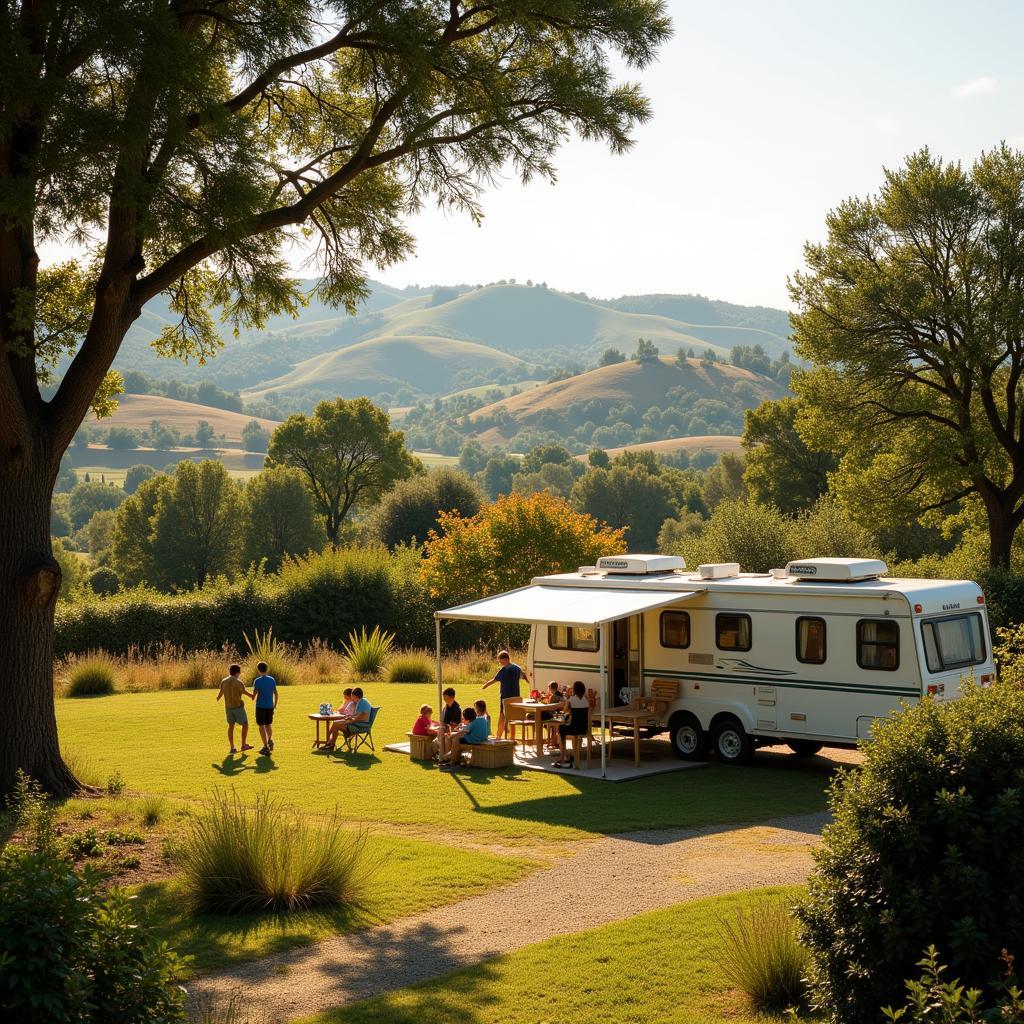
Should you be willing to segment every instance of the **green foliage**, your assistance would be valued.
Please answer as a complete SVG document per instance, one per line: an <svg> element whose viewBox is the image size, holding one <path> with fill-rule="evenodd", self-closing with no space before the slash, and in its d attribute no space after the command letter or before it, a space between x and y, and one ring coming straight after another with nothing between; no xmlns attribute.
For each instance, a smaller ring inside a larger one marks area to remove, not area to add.
<svg viewBox="0 0 1024 1024"><path fill-rule="evenodd" d="M425 654L414 652L407 652L394 655L387 662L387 682L392 683L425 683L433 681L437 672L434 660Z"/></svg>
<svg viewBox="0 0 1024 1024"><path fill-rule="evenodd" d="M256 666L261 662L267 664L267 672L279 685L292 685L298 682L298 669L285 648L274 639L272 627L262 633L258 630L254 630L251 640L247 633L243 632L243 638L249 655L243 667L243 672L246 677L253 678L259 674Z"/></svg>
<svg viewBox="0 0 1024 1024"><path fill-rule="evenodd" d="M908 156L903 166L888 172L877 196L847 200L829 214L827 241L804 246L807 269L793 276L790 293L799 311L793 318L796 353L813 364L812 371L795 373L793 385L805 408L797 427L809 445L833 452L840 460L832 484L857 520L874 526L918 518L930 509L954 507L968 494L984 500L991 542L990 564L1008 565L1024 492L1024 449L1017 410L1024 395L1024 354L1014 342L1024 328L1020 278L1024 268L1024 155L1004 143L981 155L971 167L941 161L925 149Z"/></svg>
<svg viewBox="0 0 1024 1024"><path fill-rule="evenodd" d="M66 452L61 461L60 467L54 487L54 493L64 493L69 492L77 485L78 479L74 471L72 460Z"/></svg>
<svg viewBox="0 0 1024 1024"><path fill-rule="evenodd" d="M116 572L108 567L100 566L89 573L87 583L92 592L98 595L113 595L120 589L120 583Z"/></svg>
<svg viewBox="0 0 1024 1024"><path fill-rule="evenodd" d="M50 509L50 533L52 537L67 537L73 532L73 526L68 509L68 497L66 493L55 493L52 498Z"/></svg>
<svg viewBox="0 0 1024 1024"><path fill-rule="evenodd" d="M723 500L713 512L699 536L683 538L676 553L682 554L689 566L694 567L702 563L715 562L738 562L744 571L766 572L775 567L780 567L796 556L792 540L791 522L776 509L750 500Z"/></svg>
<svg viewBox="0 0 1024 1024"><path fill-rule="evenodd" d="M110 796L115 797L122 795L126 787L125 781L120 771L116 771L108 777L105 788Z"/></svg>
<svg viewBox="0 0 1024 1024"><path fill-rule="evenodd" d="M995 630L1001 627L1008 628L1024 622L1024 576L1017 572L995 567L977 577L985 592L990 627Z"/></svg>
<svg viewBox="0 0 1024 1024"><path fill-rule="evenodd" d="M978 988L967 988L958 980L946 981L943 976L947 968L939 962L939 953L932 944L917 965L923 970L920 978L906 981L907 1004L897 1009L888 1006L883 1008L885 1019L891 1021L901 1021L905 1024L980 1024L987 1021L1003 1024L1022 1024L1024 1020L1024 995L1013 972L1013 957L1004 957L1004 976L990 986L996 996L993 1006L986 1006L985 992Z"/></svg>
<svg viewBox="0 0 1024 1024"><path fill-rule="evenodd" d="M70 673L67 688L67 697L107 696L115 692L117 674L116 665L105 655L98 654L79 660Z"/></svg>
<svg viewBox="0 0 1024 1024"><path fill-rule="evenodd" d="M78 483L69 494L68 509L74 529L78 530L84 527L97 511L116 509L126 497L121 489L108 484L93 481Z"/></svg>
<svg viewBox="0 0 1024 1024"><path fill-rule="evenodd" d="M290 467L274 466L250 478L245 487L243 564L251 565L265 558L267 570L276 571L287 556L299 556L322 549L326 541L324 530L315 512L313 498L302 472Z"/></svg>
<svg viewBox="0 0 1024 1024"><path fill-rule="evenodd" d="M1024 935L1024 691L998 684L985 690L967 686L959 699L945 703L927 700L875 725L860 770L837 777L830 796L835 822L827 827L806 898L797 911L803 941L811 953L811 977L815 998L836 1022L859 1024L877 1021L880 1006L896 1004L921 950L933 944L948 954L950 967L969 986L984 986L1003 947Z"/></svg>
<svg viewBox="0 0 1024 1024"><path fill-rule="evenodd" d="M384 631L377 624L369 634L364 625L358 632L354 631L349 634L347 643L343 642L342 647L351 669L357 678L377 678L394 649L395 634Z"/></svg>
<svg viewBox="0 0 1024 1024"><path fill-rule="evenodd" d="M174 489L174 481L172 477L161 474L141 482L132 496L125 500L118 510L111 536L111 558L113 567L126 585L132 586L144 583L157 584L163 579L165 570L156 563L154 547L156 515L165 495L169 498Z"/></svg>
<svg viewBox="0 0 1024 1024"><path fill-rule="evenodd" d="M473 516L479 511L482 500L480 489L465 473L447 468L441 468L399 482L380 501L372 517L372 528L377 538L390 549L405 543L425 543L431 531L438 530L438 513L455 511L464 516Z"/></svg>
<svg viewBox="0 0 1024 1024"><path fill-rule="evenodd" d="M656 548L658 533L664 521L677 513L672 487L666 479L639 466L630 466L617 459L610 469L591 468L577 481L572 490L571 501L575 508L616 529L625 529L628 550L636 552L650 552Z"/></svg>
<svg viewBox="0 0 1024 1024"><path fill-rule="evenodd" d="M126 495L134 495L141 483L157 474L157 470L152 466L144 464L139 464L129 467L126 473L123 486L123 490Z"/></svg>
<svg viewBox="0 0 1024 1024"><path fill-rule="evenodd" d="M253 419L247 422L241 433L241 441L243 449L252 452L267 452L271 435L257 420Z"/></svg>
<svg viewBox="0 0 1024 1024"><path fill-rule="evenodd" d="M659 353L659 349L654 345L653 341L647 340L641 337L638 341L636 352L634 353L633 358L636 362L641 363L649 362L653 363L658 361Z"/></svg>
<svg viewBox="0 0 1024 1024"><path fill-rule="evenodd" d="M140 438L138 432L130 428L124 427L112 427L107 431L105 438L107 445L114 450L129 450L139 448Z"/></svg>
<svg viewBox="0 0 1024 1024"><path fill-rule="evenodd" d="M9 1020L42 1020L72 1024L105 1024L112 1021L145 1021L149 1024L184 1024L187 993L178 983L184 964L167 947L154 943L137 919L133 903L123 890L105 888L102 875L88 866L80 869L62 852L47 810L30 794L20 807L32 833L29 846L7 845L0 853L0 960L3 982L0 1004Z"/></svg>
<svg viewBox="0 0 1024 1024"><path fill-rule="evenodd" d="M602 449L598 448L591 451L588 455L588 464L594 468L598 468L609 469L611 465L611 460L607 453Z"/></svg>
<svg viewBox="0 0 1024 1024"><path fill-rule="evenodd" d="M158 795L148 795L141 798L138 804L138 811L140 819L146 827L151 828L158 824L166 816L167 803L166 799Z"/></svg>
<svg viewBox="0 0 1024 1024"><path fill-rule="evenodd" d="M724 453L717 462L705 471L701 483L701 495L706 508L711 511L723 500L741 500L747 497L747 490L744 479L744 458L731 453Z"/></svg>
<svg viewBox="0 0 1024 1024"><path fill-rule="evenodd" d="M270 442L267 465L293 466L304 474L332 545L337 546L342 523L352 509L376 502L396 481L412 476L419 466L406 450L403 433L391 429L388 415L365 398L318 403L311 418L301 414L293 415L275 430Z"/></svg>
<svg viewBox="0 0 1024 1024"><path fill-rule="evenodd" d="M262 792L250 806L234 792L229 796L214 792L202 813L189 818L182 854L183 886L196 911L207 913L289 913L306 909L356 903L370 872L363 854L365 835L344 828L337 814L318 824Z"/></svg>
<svg viewBox="0 0 1024 1024"><path fill-rule="evenodd" d="M811 450L796 428L802 400L787 397L776 401L767 401L744 413L743 445L746 451L744 481L752 498L760 503L774 505L787 513L808 508L827 490L829 473L835 470L838 461L832 452Z"/></svg>
<svg viewBox="0 0 1024 1024"><path fill-rule="evenodd" d="M805 984L803 980L808 958L807 951L798 943L796 923L789 908L777 903L761 902L740 910L733 919L723 921L723 948L721 961L724 972L733 985L748 996L758 1010L780 1010L801 1005L805 1000Z"/></svg>
<svg viewBox="0 0 1024 1024"><path fill-rule="evenodd" d="M480 476L480 483L486 495L492 500L496 500L502 495L509 495L512 491L512 481L515 475L520 469L520 460L511 455L503 453L491 457L485 464Z"/></svg>
<svg viewBox="0 0 1024 1024"><path fill-rule="evenodd" d="M599 366L607 366L625 362L626 358L624 354L619 350L615 348L608 348L602 354L599 360Z"/></svg>

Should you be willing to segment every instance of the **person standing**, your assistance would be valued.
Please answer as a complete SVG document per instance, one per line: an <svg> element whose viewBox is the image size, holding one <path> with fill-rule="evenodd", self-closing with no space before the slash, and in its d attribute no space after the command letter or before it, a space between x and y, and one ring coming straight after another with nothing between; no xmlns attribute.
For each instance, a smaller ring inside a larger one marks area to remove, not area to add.
<svg viewBox="0 0 1024 1024"><path fill-rule="evenodd" d="M498 653L499 667L493 678L482 685L484 689L495 683L499 683L499 713L498 726L495 734L496 740L504 737L506 725L505 710L505 700L510 699L520 699L520 680L525 678L528 683L529 678L526 672L518 665L511 662L508 651L503 650Z"/></svg>
<svg viewBox="0 0 1024 1024"><path fill-rule="evenodd" d="M252 745L247 744L248 720L242 697L253 698L254 694L247 691L241 679L241 666L233 663L229 668L229 675L221 681L216 701L224 699L228 726L228 735L230 751L232 755L238 752L234 742L234 731L236 723L241 726L241 748L242 752L252 749Z"/></svg>
<svg viewBox="0 0 1024 1024"><path fill-rule="evenodd" d="M257 664L258 675L252 683L252 690L256 697L255 709L256 721L263 744L260 755L269 756L274 749L273 732L274 713L278 703L278 687L275 679L268 674L268 666L264 661Z"/></svg>

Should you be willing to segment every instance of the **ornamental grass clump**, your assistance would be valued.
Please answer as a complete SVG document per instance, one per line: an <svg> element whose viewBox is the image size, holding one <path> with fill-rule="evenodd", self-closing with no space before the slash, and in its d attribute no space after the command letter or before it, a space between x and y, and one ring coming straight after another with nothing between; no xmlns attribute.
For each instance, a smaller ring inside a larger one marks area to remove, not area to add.
<svg viewBox="0 0 1024 1024"><path fill-rule="evenodd" d="M779 1010L802 1005L805 997L804 977L808 956L807 951L798 943L796 922L786 905L764 902L723 923L723 949L721 959L723 971L734 986L744 992L758 1010Z"/></svg>
<svg viewBox="0 0 1024 1024"><path fill-rule="evenodd" d="M300 682L300 671L286 646L274 641L272 628L268 628L262 635L259 630L254 630L252 640L246 632L242 634L250 655L243 667L244 678L250 680L259 674L256 667L261 662L267 665L267 673L274 678L279 685L291 685Z"/></svg>
<svg viewBox="0 0 1024 1024"><path fill-rule="evenodd" d="M387 678L390 683L422 683L431 682L435 676L435 662L424 653L412 651L396 654L388 663Z"/></svg>
<svg viewBox="0 0 1024 1024"><path fill-rule="evenodd" d="M251 804L243 803L237 794L212 794L203 811L189 820L180 854L185 890L197 912L231 914L258 913L286 913L313 908L354 904L368 874L364 833L344 829L335 813L325 822L313 825L303 815L264 793Z"/></svg>
<svg viewBox="0 0 1024 1024"><path fill-rule="evenodd" d="M118 666L114 660L102 654L93 654L79 659L68 669L66 693L68 697L105 696L115 693L118 673Z"/></svg>
<svg viewBox="0 0 1024 1024"><path fill-rule="evenodd" d="M364 625L358 632L352 631L348 637L348 642L342 645L352 673L358 678L374 678L378 677L392 653L394 646L395 634L380 630L380 626L375 626L372 632L368 634Z"/></svg>

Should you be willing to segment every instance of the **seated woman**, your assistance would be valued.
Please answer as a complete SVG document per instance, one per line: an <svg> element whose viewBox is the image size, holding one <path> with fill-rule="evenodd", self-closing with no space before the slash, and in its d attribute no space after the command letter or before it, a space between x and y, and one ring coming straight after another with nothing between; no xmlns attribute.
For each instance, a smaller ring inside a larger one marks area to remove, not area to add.
<svg viewBox="0 0 1024 1024"><path fill-rule="evenodd" d="M425 704L421 706L419 716L416 720L411 731L414 735L427 736L436 736L440 724L431 718L432 712L432 706Z"/></svg>
<svg viewBox="0 0 1024 1024"><path fill-rule="evenodd" d="M587 698L585 684L577 680L573 685L572 692L562 706L569 712L569 720L560 724L558 728L561 754L560 760L554 763L553 768L573 768L573 760L567 756L567 736L581 737L588 734L589 728L590 703ZM583 740L577 739L576 743L581 744Z"/></svg>
<svg viewBox="0 0 1024 1024"><path fill-rule="evenodd" d="M366 732L369 728L369 718L372 707L369 701L364 698L363 690L359 687L352 689L352 698L356 702L350 716L332 724L328 733L328 742L322 749L329 751L334 750L339 733L346 741L352 732Z"/></svg>
<svg viewBox="0 0 1024 1024"><path fill-rule="evenodd" d="M343 701L341 706L337 713L344 718L350 718L354 711L355 706L357 702L353 695L353 689L350 687L344 689L343 694Z"/></svg>

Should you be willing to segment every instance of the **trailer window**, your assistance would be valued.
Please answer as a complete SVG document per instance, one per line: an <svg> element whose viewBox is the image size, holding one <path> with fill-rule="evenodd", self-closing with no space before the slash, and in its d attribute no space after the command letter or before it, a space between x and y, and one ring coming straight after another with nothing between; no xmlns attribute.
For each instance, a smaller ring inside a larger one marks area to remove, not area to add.
<svg viewBox="0 0 1024 1024"><path fill-rule="evenodd" d="M661 643L662 647L684 649L690 646L690 617L687 612L668 610L661 613L660 622L660 631Z"/></svg>
<svg viewBox="0 0 1024 1024"><path fill-rule="evenodd" d="M798 617L796 621L796 656L799 663L822 664L826 661L826 625L823 619L815 617Z"/></svg>
<svg viewBox="0 0 1024 1024"><path fill-rule="evenodd" d="M928 669L932 673L983 663L986 656L981 614L973 613L940 619L922 621L921 626Z"/></svg>
<svg viewBox="0 0 1024 1024"><path fill-rule="evenodd" d="M558 625L548 625L548 645L550 649L592 652L599 650L599 630L595 627L574 627Z"/></svg>
<svg viewBox="0 0 1024 1024"><path fill-rule="evenodd" d="M720 650L747 651L751 650L751 620L748 615L720 613L716 616L716 640L717 646Z"/></svg>
<svg viewBox="0 0 1024 1024"><path fill-rule="evenodd" d="M899 666L899 624L889 619L881 620L860 620L857 624L857 663L860 668L872 670L896 670Z"/></svg>

